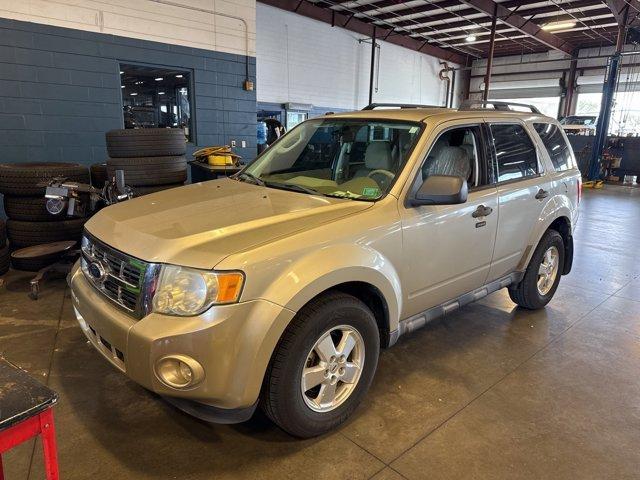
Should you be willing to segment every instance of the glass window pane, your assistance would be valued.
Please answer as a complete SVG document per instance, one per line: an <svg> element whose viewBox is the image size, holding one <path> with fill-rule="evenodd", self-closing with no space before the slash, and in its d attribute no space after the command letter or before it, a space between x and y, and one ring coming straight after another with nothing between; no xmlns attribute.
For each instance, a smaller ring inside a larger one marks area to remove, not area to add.
<svg viewBox="0 0 640 480"><path fill-rule="evenodd" d="M288 188L302 187L325 195L356 199L371 200L379 198L388 192L397 176L404 166L421 131L420 124L411 122L390 122L382 120L335 119L329 118L309 120L292 129L271 146L247 168L246 172L264 181L267 187Z"/></svg>
<svg viewBox="0 0 640 480"><path fill-rule="evenodd" d="M127 64L120 64L120 72L124 122L125 128L183 128L189 141L193 141L192 134L192 127L190 89L190 72L183 70Z"/></svg>
<svg viewBox="0 0 640 480"><path fill-rule="evenodd" d="M446 131L434 143L421 169L422 181L431 175L457 176L466 179L470 189L481 184L479 168L479 127L463 127Z"/></svg>
<svg viewBox="0 0 640 480"><path fill-rule="evenodd" d="M538 174L538 165L536 151L534 145L526 131L521 125L513 124L503 125L497 124L491 126L497 162L498 172L498 182L500 182L522 178Z"/></svg>
<svg viewBox="0 0 640 480"><path fill-rule="evenodd" d="M557 171L563 171L572 168L574 164L570 146L566 143L565 139L558 127L552 124L538 123L533 125L540 136L556 170Z"/></svg>

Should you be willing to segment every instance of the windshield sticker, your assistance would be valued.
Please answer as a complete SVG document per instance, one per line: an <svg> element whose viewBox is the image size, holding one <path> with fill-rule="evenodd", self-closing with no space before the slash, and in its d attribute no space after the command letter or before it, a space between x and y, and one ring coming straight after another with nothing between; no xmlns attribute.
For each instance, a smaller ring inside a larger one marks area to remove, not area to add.
<svg viewBox="0 0 640 480"><path fill-rule="evenodd" d="M415 127L411 127L409 131L410 134L414 134L418 132L419 128L414 126Z"/></svg>
<svg viewBox="0 0 640 480"><path fill-rule="evenodd" d="M380 189L375 187L364 187L362 193L365 196L372 197L376 197L380 195Z"/></svg>

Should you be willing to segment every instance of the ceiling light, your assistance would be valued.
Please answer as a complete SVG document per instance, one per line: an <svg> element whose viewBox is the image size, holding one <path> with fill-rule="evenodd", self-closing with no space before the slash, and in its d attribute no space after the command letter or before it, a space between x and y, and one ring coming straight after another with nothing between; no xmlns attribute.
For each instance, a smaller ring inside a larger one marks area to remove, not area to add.
<svg viewBox="0 0 640 480"><path fill-rule="evenodd" d="M166 93L164 92L158 92L158 95L163 95Z"/></svg>
<svg viewBox="0 0 640 480"><path fill-rule="evenodd" d="M120 71L120 73L119 71L120 75L124 74L124 71Z"/></svg>
<svg viewBox="0 0 640 480"><path fill-rule="evenodd" d="M122 84L121 89L124 89L126 87L123 85Z"/></svg>
<svg viewBox="0 0 640 480"><path fill-rule="evenodd" d="M163 79L163 77L159 77L155 78L155 81L162 81Z"/></svg>
<svg viewBox="0 0 640 480"><path fill-rule="evenodd" d="M558 21L554 22L551 22L544 25L542 27L543 30L548 31L566 29L570 29L576 26L576 21Z"/></svg>
<svg viewBox="0 0 640 480"><path fill-rule="evenodd" d="M177 78L183 78L183 75L181 74L179 74L174 76Z"/></svg>
<svg viewBox="0 0 640 480"><path fill-rule="evenodd" d="M477 40L477 37L475 35L471 34L467 36L465 40L467 41L465 42L473 42Z"/></svg>
<svg viewBox="0 0 640 480"><path fill-rule="evenodd" d="M135 92L134 92L129 94L132 96L135 96L139 94Z"/></svg>

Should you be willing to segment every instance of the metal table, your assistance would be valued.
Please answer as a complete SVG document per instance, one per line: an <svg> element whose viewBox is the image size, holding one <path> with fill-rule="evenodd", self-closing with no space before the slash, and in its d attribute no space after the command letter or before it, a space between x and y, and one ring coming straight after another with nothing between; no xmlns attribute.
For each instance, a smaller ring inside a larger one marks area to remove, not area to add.
<svg viewBox="0 0 640 480"><path fill-rule="evenodd" d="M52 407L57 401L57 394L35 380L28 374L3 358L0 358L0 480L4 480L2 461L2 454L14 447L38 435L41 437L44 453L45 474L47 480L59 480L57 453Z"/></svg>

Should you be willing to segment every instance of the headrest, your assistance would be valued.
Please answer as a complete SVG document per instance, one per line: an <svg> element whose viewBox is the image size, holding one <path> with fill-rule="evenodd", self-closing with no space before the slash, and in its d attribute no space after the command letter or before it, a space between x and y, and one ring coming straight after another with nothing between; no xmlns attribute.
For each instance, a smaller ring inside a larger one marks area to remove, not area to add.
<svg viewBox="0 0 640 480"><path fill-rule="evenodd" d="M365 153L365 167L373 170L377 169L390 170L392 162L390 142L382 141L376 141L368 144Z"/></svg>

